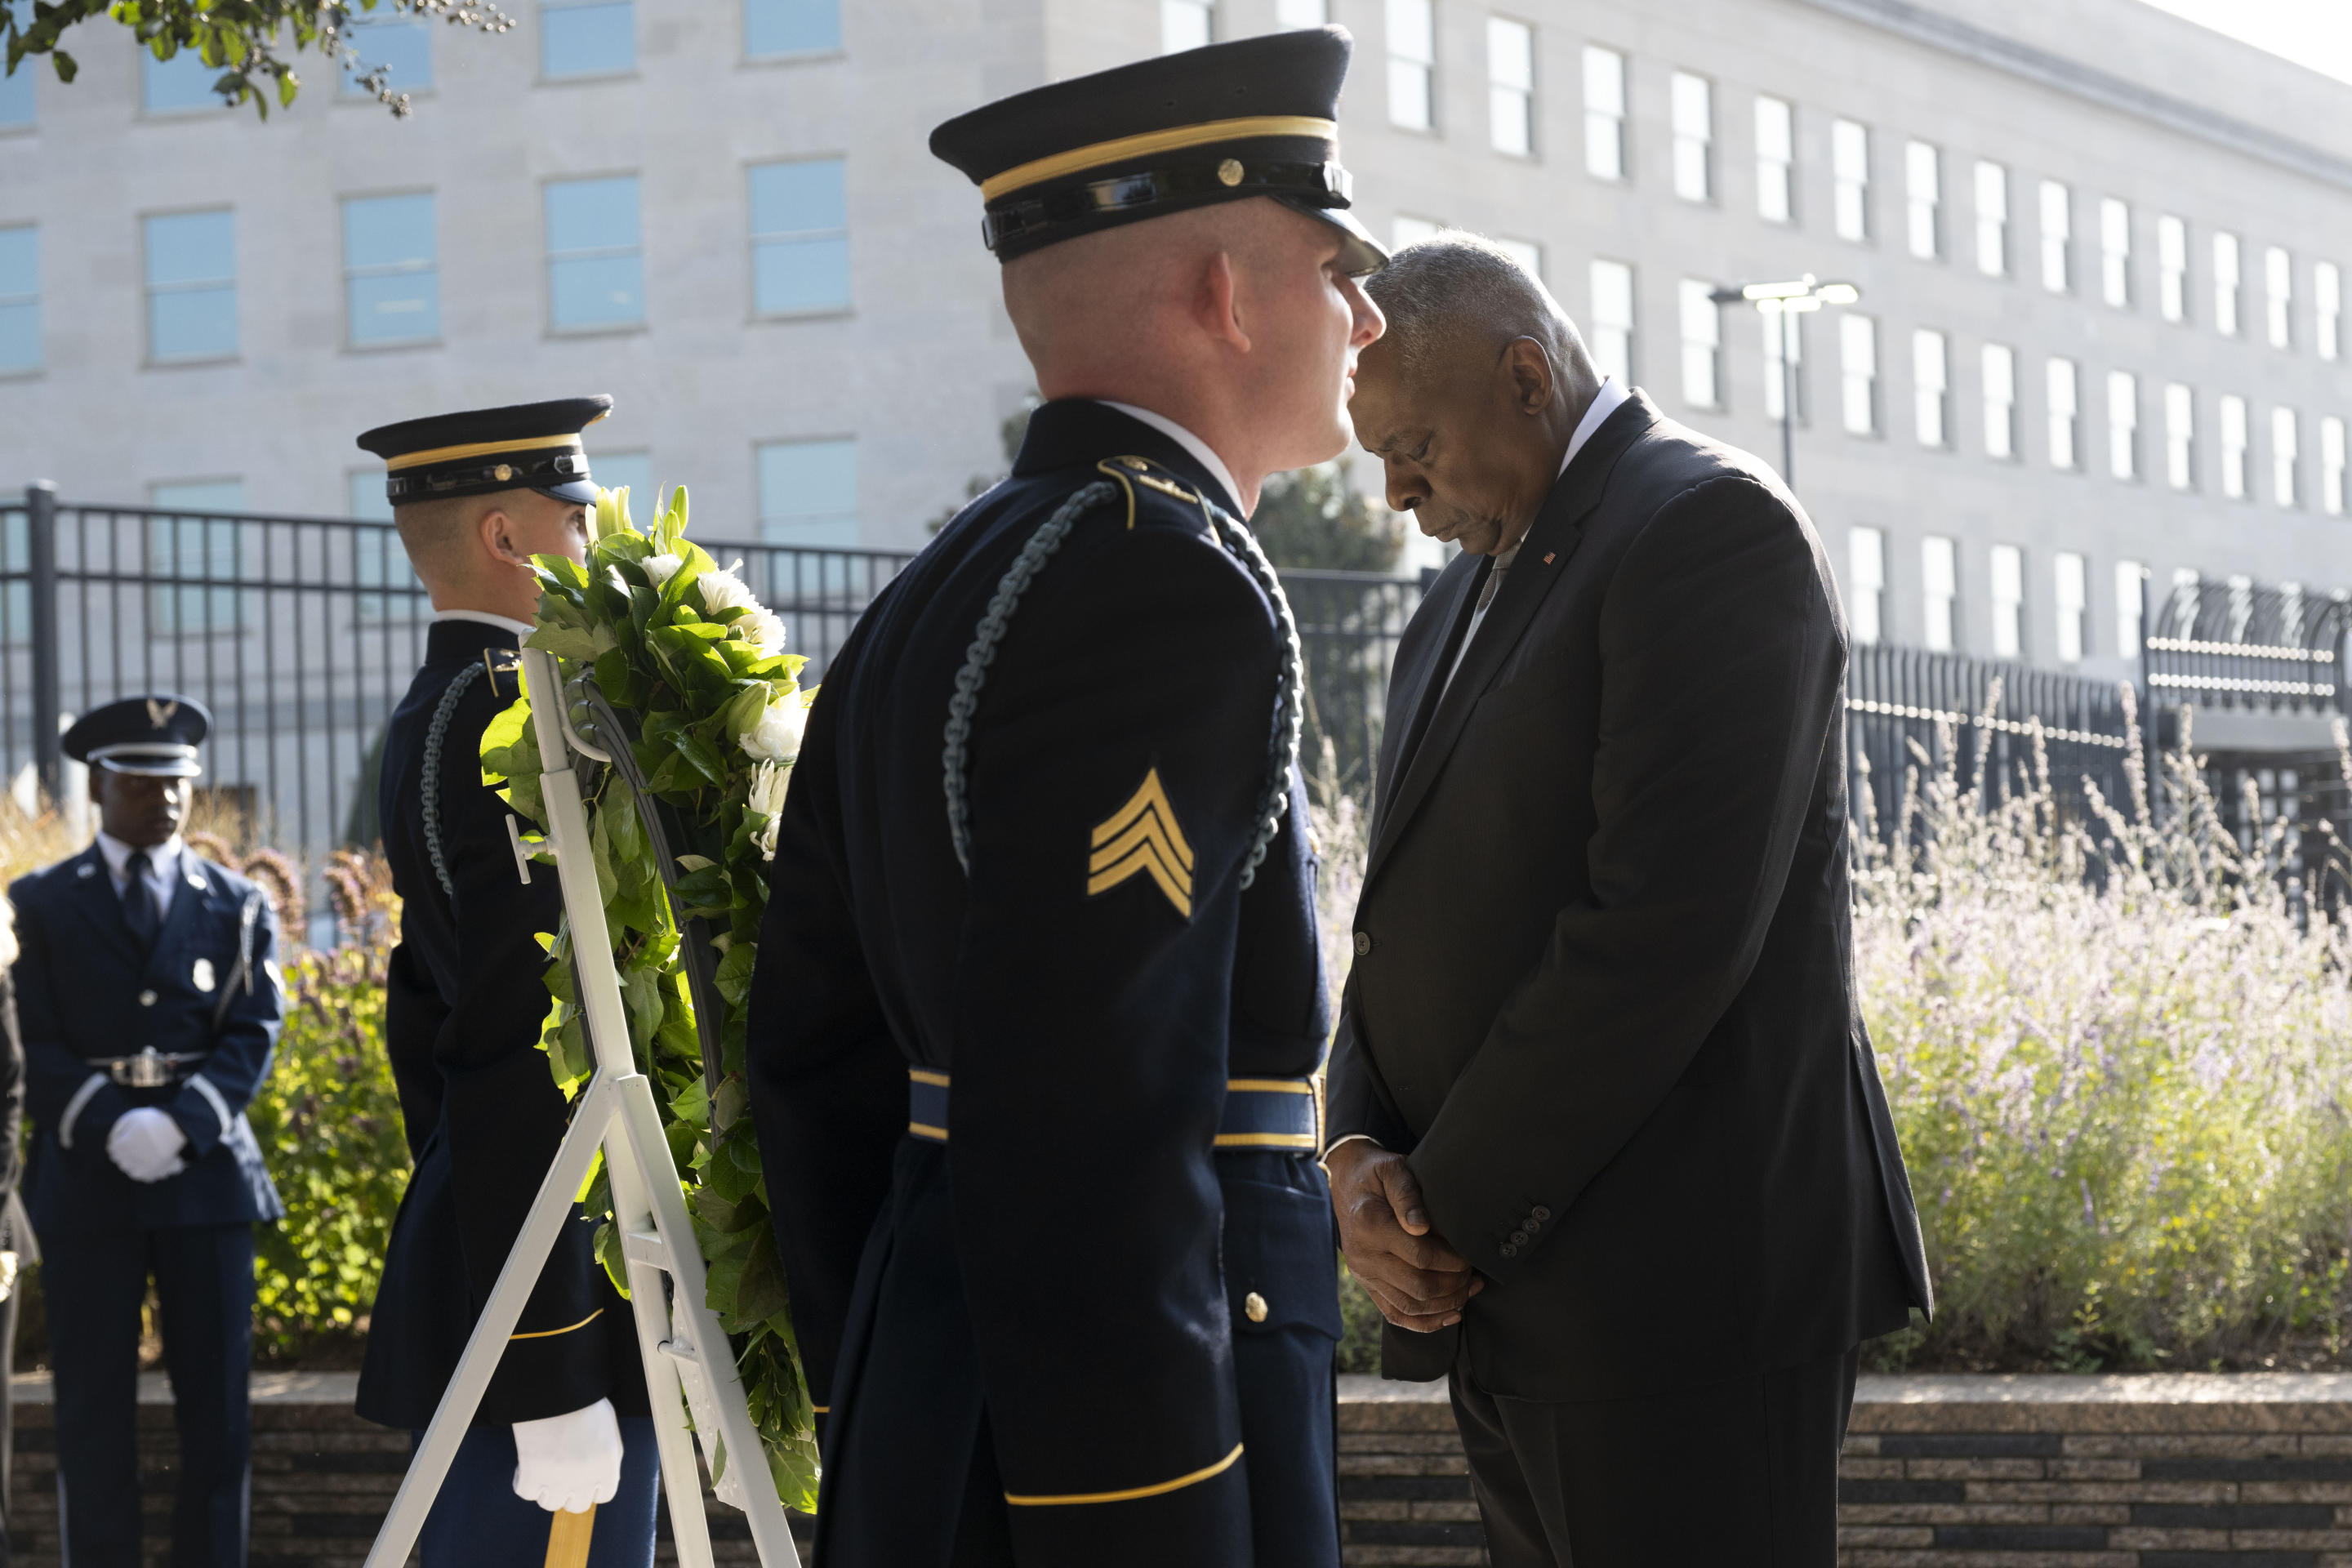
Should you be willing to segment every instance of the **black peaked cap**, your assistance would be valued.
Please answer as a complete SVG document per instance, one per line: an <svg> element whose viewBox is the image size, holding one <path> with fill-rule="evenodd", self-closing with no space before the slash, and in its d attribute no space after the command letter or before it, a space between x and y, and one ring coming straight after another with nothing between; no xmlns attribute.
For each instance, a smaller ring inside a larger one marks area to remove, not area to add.
<svg viewBox="0 0 2352 1568"><path fill-rule="evenodd" d="M596 494L580 433L611 412L612 397L596 395L435 416L379 426L358 437L357 445L387 462L387 496L395 505L528 488L566 502L592 504Z"/></svg>
<svg viewBox="0 0 2352 1568"><path fill-rule="evenodd" d="M196 750L209 731L210 714L202 703L185 696L165 692L123 698L89 711L69 728L60 742L63 753L73 760L126 773L187 778L201 773Z"/></svg>

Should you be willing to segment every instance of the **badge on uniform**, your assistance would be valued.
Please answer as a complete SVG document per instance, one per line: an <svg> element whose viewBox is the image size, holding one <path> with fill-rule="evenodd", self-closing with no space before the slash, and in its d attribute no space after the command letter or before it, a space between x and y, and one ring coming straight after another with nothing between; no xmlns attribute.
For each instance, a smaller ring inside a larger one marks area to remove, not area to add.
<svg viewBox="0 0 2352 1568"><path fill-rule="evenodd" d="M208 994L215 990L217 982L214 964L209 958L198 957L194 962L192 972L192 983L197 991Z"/></svg>
<svg viewBox="0 0 2352 1568"><path fill-rule="evenodd" d="M1139 874L1148 874L1181 916L1190 920L1194 857L1183 835L1154 767L1130 799L1092 831L1087 888L1088 897L1102 894Z"/></svg>

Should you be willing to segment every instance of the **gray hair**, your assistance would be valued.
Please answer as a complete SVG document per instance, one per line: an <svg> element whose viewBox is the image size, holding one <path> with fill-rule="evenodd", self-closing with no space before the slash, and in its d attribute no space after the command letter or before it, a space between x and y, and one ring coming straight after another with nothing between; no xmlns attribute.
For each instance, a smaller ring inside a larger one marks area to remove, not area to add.
<svg viewBox="0 0 2352 1568"><path fill-rule="evenodd" d="M1535 339L1563 356L1582 347L1576 330L1542 282L1505 248L1484 237L1463 230L1446 230L1397 251L1385 268L1365 279L1365 289L1387 318L1387 335L1405 372L1415 372L1448 349L1467 342L1502 344L1522 336Z"/></svg>

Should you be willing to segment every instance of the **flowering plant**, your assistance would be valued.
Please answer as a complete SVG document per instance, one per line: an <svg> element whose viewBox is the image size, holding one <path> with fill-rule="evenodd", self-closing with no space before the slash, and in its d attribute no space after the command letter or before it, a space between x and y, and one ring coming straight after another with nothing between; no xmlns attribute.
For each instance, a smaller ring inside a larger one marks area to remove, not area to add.
<svg viewBox="0 0 2352 1568"><path fill-rule="evenodd" d="M653 1079L708 1272L708 1302L736 1342L740 1377L780 1499L803 1510L814 1507L817 1460L813 1417L771 1226L745 1080L743 1006L752 970L777 824L812 695L797 683L803 658L782 652L786 627L738 577L686 538L687 496L680 487L649 534L632 526L625 490L601 493L585 566L561 556L537 557L542 597L528 646L554 654L566 681L588 674L615 711L635 715L641 732L628 742L651 797L674 811L673 880L667 881L630 789L607 771L586 801L593 861L637 1068ZM542 767L525 696L493 721L481 742L484 775L520 812L544 821L539 782ZM541 1043L558 1083L573 1095L593 1069L583 1011L573 993L568 918L550 941L551 1009ZM596 1249L616 1288L627 1294L625 1268L601 1160L583 1202L603 1217ZM688 967L699 964L722 1008L718 1070L707 1073Z"/></svg>

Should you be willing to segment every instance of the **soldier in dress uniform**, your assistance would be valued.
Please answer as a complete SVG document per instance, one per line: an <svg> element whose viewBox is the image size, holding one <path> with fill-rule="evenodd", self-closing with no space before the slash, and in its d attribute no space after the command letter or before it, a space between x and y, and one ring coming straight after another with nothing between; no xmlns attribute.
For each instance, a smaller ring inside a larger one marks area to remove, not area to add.
<svg viewBox="0 0 2352 1568"><path fill-rule="evenodd" d="M259 886L188 849L180 834L210 716L194 700L161 692L115 701L86 714L63 738L64 753L85 763L101 826L90 848L16 882L17 1004L27 1063L28 1110L37 1128L27 1182L28 1208L39 1244L55 1393L58 1485L66 1558L79 1568L137 1568L141 1559L135 1381L142 1304L153 1279L182 1456L171 1531L176 1568L235 1568L246 1561L250 1443L247 1396L257 1224L284 1215L244 1110L270 1070L282 1013L276 911Z"/></svg>
<svg viewBox="0 0 2352 1568"><path fill-rule="evenodd" d="M1295 764L1301 714L1298 642L1278 582L1244 523L1266 474L1336 457L1349 437L1344 397L1355 354L1381 327L1354 279L1386 259L1349 212L1333 120L1351 43L1330 28L1210 47L1029 91L941 125L931 148L979 184L1009 310L1045 393L1009 479L967 507L873 604L826 672L782 816L747 1023L751 1098L799 1345L825 1429L817 1554L826 1567L1317 1568L1336 1563L1332 1361L1340 1324L1313 1079L1328 1035L1314 914L1315 861Z"/></svg>
<svg viewBox="0 0 2352 1568"><path fill-rule="evenodd" d="M415 1168L393 1229L355 1405L362 1417L419 1434L429 1424L566 1130L567 1106L537 1045L550 1003L538 933L554 931L562 904L556 877L520 878L508 805L482 783L478 749L485 728L518 695L517 650L537 610L533 554L584 556L588 510L596 497L580 433L611 408L601 395L416 419L368 431L358 444L386 461L388 492L403 544L435 607L424 664L388 724L379 789L384 848L403 905L401 941L390 961L385 1032ZM595 1511L588 1562L598 1568L651 1563L657 1464L632 1315L593 1254L593 1226L579 1214L563 1230L503 1354L420 1539L425 1568L547 1561L554 1511Z"/></svg>

